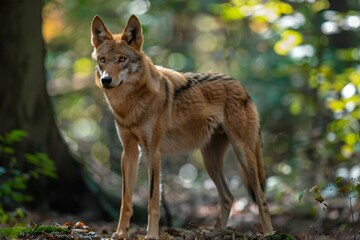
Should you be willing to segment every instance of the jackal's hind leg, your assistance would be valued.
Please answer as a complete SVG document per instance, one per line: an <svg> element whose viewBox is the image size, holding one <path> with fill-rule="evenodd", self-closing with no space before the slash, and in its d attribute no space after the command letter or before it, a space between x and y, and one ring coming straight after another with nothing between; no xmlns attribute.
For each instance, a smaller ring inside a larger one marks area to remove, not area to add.
<svg viewBox="0 0 360 240"><path fill-rule="evenodd" d="M201 152L203 157L204 164L209 176L213 181L217 189L219 195L220 201L220 214L216 223L215 228L219 229L221 228L225 228L228 221L233 201L233 196L230 191L227 184L223 171L223 158L228 145L228 141L227 136L223 133L215 133L208 144L201 148Z"/></svg>

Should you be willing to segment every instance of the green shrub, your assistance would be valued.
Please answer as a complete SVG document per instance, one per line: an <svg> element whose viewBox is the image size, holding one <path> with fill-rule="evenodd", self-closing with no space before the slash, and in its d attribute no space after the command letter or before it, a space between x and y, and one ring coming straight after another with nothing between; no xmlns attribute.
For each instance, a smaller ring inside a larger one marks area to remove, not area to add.
<svg viewBox="0 0 360 240"><path fill-rule="evenodd" d="M314 200L318 202L322 207L323 210L326 214L326 210L328 205L325 201L325 199L322 194L322 190L327 190L332 191L348 199L350 208L352 223L352 230L354 239L356 239L355 224L354 214L353 207L353 201L356 197L360 196L360 177L355 178L351 178L337 177L334 185L329 185L324 187L320 186L314 186L308 189L305 189L299 196L300 203L304 197L304 195L308 193L312 193L314 197Z"/></svg>
<svg viewBox="0 0 360 240"><path fill-rule="evenodd" d="M32 201L33 197L25 192L27 188L28 184L31 179L39 179L40 176L44 176L52 178L56 178L57 176L56 167L53 161L46 154L37 152L38 153L26 153L21 156L17 156L14 146L16 143L20 143L27 135L25 131L16 129L6 134L0 136L0 195L0 223L5 223L10 221L12 217L20 218L24 217L24 210L18 207L22 203ZM18 158L22 158L27 164L26 171L24 168ZM15 210L13 214L9 214L8 209Z"/></svg>

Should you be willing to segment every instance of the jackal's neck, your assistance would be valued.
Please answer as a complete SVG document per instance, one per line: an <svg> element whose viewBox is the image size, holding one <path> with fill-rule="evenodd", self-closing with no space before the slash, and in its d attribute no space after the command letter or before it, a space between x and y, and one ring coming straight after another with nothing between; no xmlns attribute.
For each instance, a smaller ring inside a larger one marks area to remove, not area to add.
<svg viewBox="0 0 360 240"><path fill-rule="evenodd" d="M137 71L132 74L129 74L128 78L118 87L111 89L104 89L104 95L107 102L118 123L124 126L130 126L140 120L141 116L147 111L154 99L157 99L160 93L160 86L159 77L161 73L157 70L154 64L145 56L140 63Z"/></svg>

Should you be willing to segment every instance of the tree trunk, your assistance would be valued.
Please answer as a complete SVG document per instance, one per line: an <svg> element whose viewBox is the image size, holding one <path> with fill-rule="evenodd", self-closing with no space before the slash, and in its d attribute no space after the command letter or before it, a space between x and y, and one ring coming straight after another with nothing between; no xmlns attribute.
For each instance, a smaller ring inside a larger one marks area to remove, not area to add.
<svg viewBox="0 0 360 240"><path fill-rule="evenodd" d="M34 203L38 205L46 203L48 207L61 211L73 212L77 210L87 189L81 176L81 169L71 155L58 130L49 97L46 90L46 85L44 61L45 49L42 37L42 9L43 1L39 0L34 1L24 0L6 0L1 2L0 15L0 36L1 40L0 47L0 77L0 134L4 134L14 129L21 129L27 131L27 137L15 147L16 155L26 169L26 165L23 157L24 153L31 153L40 152L47 153L57 166L58 174L58 179L54 180L43 178L29 189L35 199Z"/></svg>

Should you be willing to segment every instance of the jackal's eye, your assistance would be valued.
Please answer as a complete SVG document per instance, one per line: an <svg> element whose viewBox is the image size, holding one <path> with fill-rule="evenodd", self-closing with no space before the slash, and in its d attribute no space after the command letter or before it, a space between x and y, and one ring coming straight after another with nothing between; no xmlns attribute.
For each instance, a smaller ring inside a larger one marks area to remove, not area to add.
<svg viewBox="0 0 360 240"><path fill-rule="evenodd" d="M106 58L104 57L99 57L99 62L104 63L106 62Z"/></svg>
<svg viewBox="0 0 360 240"><path fill-rule="evenodd" d="M126 57L119 57L119 60L117 61L121 62L125 62L126 61Z"/></svg>

